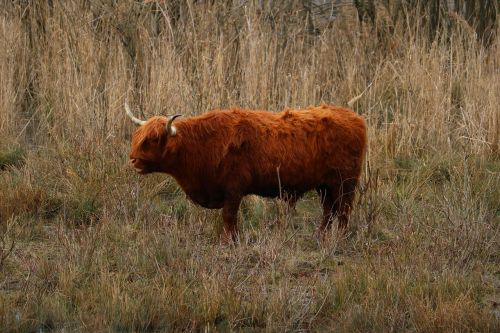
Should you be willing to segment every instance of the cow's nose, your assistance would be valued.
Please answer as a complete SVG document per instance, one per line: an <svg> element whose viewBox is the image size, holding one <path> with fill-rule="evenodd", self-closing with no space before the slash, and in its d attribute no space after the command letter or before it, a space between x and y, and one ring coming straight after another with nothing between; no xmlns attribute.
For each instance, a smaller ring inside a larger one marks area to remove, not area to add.
<svg viewBox="0 0 500 333"><path fill-rule="evenodd" d="M135 165L136 159L134 158L130 158L129 162L133 167Z"/></svg>

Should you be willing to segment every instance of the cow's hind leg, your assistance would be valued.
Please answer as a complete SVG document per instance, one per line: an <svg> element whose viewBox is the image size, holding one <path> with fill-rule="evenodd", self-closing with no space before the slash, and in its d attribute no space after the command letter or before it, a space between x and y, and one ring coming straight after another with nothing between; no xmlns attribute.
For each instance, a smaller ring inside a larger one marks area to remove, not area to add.
<svg viewBox="0 0 500 333"><path fill-rule="evenodd" d="M338 217L338 225L339 229L345 229L348 224L351 207L353 202L357 179L344 179L343 181L319 188L317 190L321 197L323 209L323 218L320 227L320 232L323 232L331 227L331 223L335 217Z"/></svg>
<svg viewBox="0 0 500 333"><path fill-rule="evenodd" d="M349 179L344 179L336 189L337 193L336 212L338 219L338 225L339 229L346 229L347 225L348 225L350 213L354 198L357 182L357 178L347 178Z"/></svg>
<svg viewBox="0 0 500 333"><path fill-rule="evenodd" d="M223 210L223 222L224 220L223 235L220 236L222 241L227 244L237 241L238 237L238 232L237 217L240 204L241 200L241 197L237 197L226 200L224 203Z"/></svg>
<svg viewBox="0 0 500 333"><path fill-rule="evenodd" d="M337 209L336 205L337 199L335 195L335 191L334 191L329 187L322 187L317 189L318 194L319 194L321 202L323 209L323 215L321 223L319 229L320 234L322 234L331 227L331 224L336 215Z"/></svg>

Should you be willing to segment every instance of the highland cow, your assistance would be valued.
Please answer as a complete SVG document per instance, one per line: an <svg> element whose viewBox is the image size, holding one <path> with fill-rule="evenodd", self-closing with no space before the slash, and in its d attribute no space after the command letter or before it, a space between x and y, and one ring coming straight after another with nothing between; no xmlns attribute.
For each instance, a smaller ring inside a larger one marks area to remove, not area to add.
<svg viewBox="0 0 500 333"><path fill-rule="evenodd" d="M299 110L288 109L279 113L255 110L236 109L216 110L197 116L173 121L179 114L168 118L160 116L153 117L146 121L140 120L133 116L126 102L125 109L130 118L139 126L133 136L130 162L139 173L163 172L172 176L193 202L206 208L223 209L223 240L235 240L238 234L237 215L242 197L251 194L266 197L288 197L293 203L306 192L314 189L319 193L323 210L322 222L319 228L320 233L328 229L334 218L338 218L339 228L343 229L347 226L355 189L360 176L367 139L365 120L349 109L327 105Z"/></svg>

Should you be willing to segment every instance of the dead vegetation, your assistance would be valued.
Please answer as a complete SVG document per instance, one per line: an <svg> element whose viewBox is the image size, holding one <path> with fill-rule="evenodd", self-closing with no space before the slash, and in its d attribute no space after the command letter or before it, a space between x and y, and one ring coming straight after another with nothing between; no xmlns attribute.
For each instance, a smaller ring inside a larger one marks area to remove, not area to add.
<svg viewBox="0 0 500 333"><path fill-rule="evenodd" d="M230 330L374 332L403 331L432 332L472 331L493 332L500 329L496 305L499 301L500 161L498 151L500 124L499 34L486 43L475 33L475 23L455 12L449 24L438 24L434 36L408 7L396 17L382 5L387 1L376 2L377 16L360 25L353 8L340 8L335 21L313 28L299 1L285 8L261 7L260 2L74 1L14 1L4 4L0 19L0 283L0 331L90 330L152 331L157 330ZM352 107L367 119L370 139L364 179L346 240L334 235L320 245L314 236L321 210L312 193L299 202L295 212L288 211L280 202L247 197L240 216L243 237L239 246L225 247L218 244L220 213L193 206L170 178L160 174L141 178L126 166L132 126L121 108L126 95L144 111L141 118L159 114L198 114L213 108L236 106L274 110L315 105L322 101L342 105L364 92Z"/></svg>

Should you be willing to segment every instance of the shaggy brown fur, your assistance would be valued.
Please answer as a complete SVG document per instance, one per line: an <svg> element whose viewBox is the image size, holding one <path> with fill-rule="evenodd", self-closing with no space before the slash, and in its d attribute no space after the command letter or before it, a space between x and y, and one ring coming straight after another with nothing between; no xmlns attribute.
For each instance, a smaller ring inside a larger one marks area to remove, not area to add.
<svg viewBox="0 0 500 333"><path fill-rule="evenodd" d="M224 235L228 240L237 238L237 214L241 200L245 195L254 194L266 197L288 196L293 202L307 191L314 189L320 193L323 207L323 218L320 228L321 232L329 227L333 218L337 215L341 229L346 227L355 190L360 174L367 139L365 122L360 116L347 109L326 105L301 110L288 110L278 113L243 109L215 110L199 116L176 120L174 124L177 129L177 135L169 136L165 129L166 117L154 117L138 128L132 140L131 162L140 173L163 172L173 176L192 201L206 208L223 209Z"/></svg>

